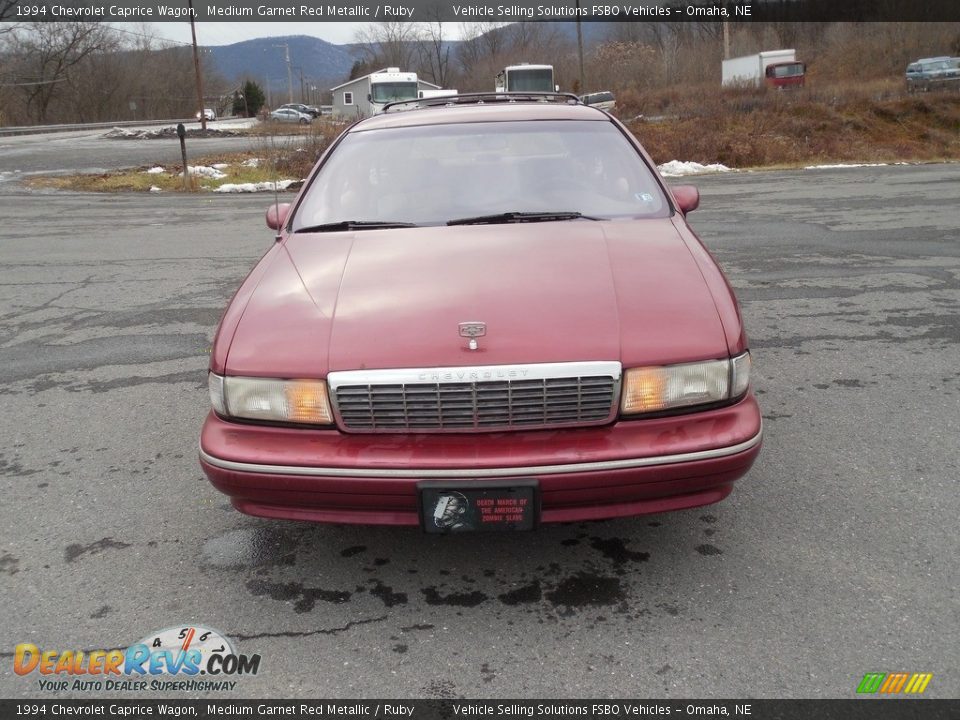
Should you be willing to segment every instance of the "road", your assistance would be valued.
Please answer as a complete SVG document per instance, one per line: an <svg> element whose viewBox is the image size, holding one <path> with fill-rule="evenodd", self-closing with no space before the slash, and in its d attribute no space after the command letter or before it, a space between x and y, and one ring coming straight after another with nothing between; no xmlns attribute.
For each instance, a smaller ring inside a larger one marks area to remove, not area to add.
<svg viewBox="0 0 960 720"><path fill-rule="evenodd" d="M181 164L181 157L178 139L120 140L105 137L107 131L100 129L5 137L0 137L0 192L4 192L4 182L35 174L56 174L76 172L104 172L113 169L155 164ZM224 137L187 139L188 158L210 154L248 150L254 148L256 140L249 137ZM219 125L215 122L207 125L215 130ZM190 123L189 127L200 128L199 123ZM219 127L229 127L222 122Z"/></svg>
<svg viewBox="0 0 960 720"><path fill-rule="evenodd" d="M432 537L412 530L320 526L259 520L240 515L206 482L197 464L197 434L206 409L205 366L214 326L233 289L273 239L262 223L265 197L37 194L10 187L0 199L0 436L0 581L0 697L41 696L36 679L12 673L12 649L23 641L58 650L125 647L158 629L201 622L232 637L241 653L262 655L260 674L243 677L222 697L851 697L864 672L932 672L927 697L956 697L960 691L958 598L960 415L960 165L932 165L744 174L698 178L703 203L691 220L737 287L754 352L756 388L765 417L765 449L729 499L709 508L630 520L551 527L521 536Z"/></svg>

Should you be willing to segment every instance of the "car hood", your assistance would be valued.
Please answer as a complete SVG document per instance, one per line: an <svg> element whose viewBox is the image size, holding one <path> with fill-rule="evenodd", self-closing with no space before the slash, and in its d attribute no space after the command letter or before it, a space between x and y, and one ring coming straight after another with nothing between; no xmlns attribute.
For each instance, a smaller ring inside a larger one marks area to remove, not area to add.
<svg viewBox="0 0 960 720"><path fill-rule="evenodd" d="M668 363L727 356L727 344L714 302L697 265L671 219L624 222L575 221L290 235L252 294L231 343L227 365L231 374L318 377L335 370L486 365L619 359L626 366ZM457 329L460 322L485 322L486 334L472 351Z"/></svg>

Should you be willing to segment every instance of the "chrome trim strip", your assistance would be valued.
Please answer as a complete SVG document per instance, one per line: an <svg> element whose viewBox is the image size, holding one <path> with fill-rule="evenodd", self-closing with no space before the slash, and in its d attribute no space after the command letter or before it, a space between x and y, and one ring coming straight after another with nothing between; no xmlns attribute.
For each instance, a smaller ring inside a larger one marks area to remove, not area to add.
<svg viewBox="0 0 960 720"><path fill-rule="evenodd" d="M436 478L494 478L601 471L636 468L720 458L740 453L755 447L762 440L763 426L753 438L739 444L711 450L654 457L555 465L458 470L426 470L389 468L379 469L263 465L230 461L211 456L200 447L200 457L209 464L223 469L241 472L307 476L403 478L429 479Z"/></svg>
<svg viewBox="0 0 960 720"><path fill-rule="evenodd" d="M465 366L338 371L328 372L327 381L333 395L340 386L353 385L433 384L438 383L494 382L512 380L535 380L561 378L571 376L609 376L618 381L622 373L621 363L613 361L593 361L585 362L541 363L506 365Z"/></svg>

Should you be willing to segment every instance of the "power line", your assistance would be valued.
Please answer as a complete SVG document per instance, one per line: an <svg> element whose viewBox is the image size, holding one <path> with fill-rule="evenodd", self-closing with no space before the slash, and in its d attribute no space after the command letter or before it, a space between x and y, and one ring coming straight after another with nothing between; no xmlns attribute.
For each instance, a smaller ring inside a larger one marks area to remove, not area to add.
<svg viewBox="0 0 960 720"><path fill-rule="evenodd" d="M111 29L119 33L149 40L155 40L161 43L186 47L191 47L191 43L182 42L165 38L159 38L155 35L151 35L123 29L110 24Z"/></svg>

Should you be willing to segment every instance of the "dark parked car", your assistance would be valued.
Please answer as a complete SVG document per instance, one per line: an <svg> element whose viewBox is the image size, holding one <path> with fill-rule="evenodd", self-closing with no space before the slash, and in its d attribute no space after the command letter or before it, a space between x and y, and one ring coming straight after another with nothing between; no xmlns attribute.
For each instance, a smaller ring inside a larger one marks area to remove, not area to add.
<svg viewBox="0 0 960 720"><path fill-rule="evenodd" d="M429 532L531 528L540 523L583 521L677 510L719 502L753 463L761 447L761 416L750 385L751 358L736 299L720 268L685 221L700 201L694 186L667 187L635 137L611 115L569 97L533 94L444 97L404 112L388 111L353 125L326 151L293 203L271 206L266 215L277 241L247 277L225 311L212 347L209 380L212 408L202 428L199 462L212 483L241 511L255 516L327 522L416 525Z"/></svg>
<svg viewBox="0 0 960 720"><path fill-rule="evenodd" d="M942 87L951 87L960 88L960 58L940 57L921 59L909 64L905 73L907 92L928 91Z"/></svg>

